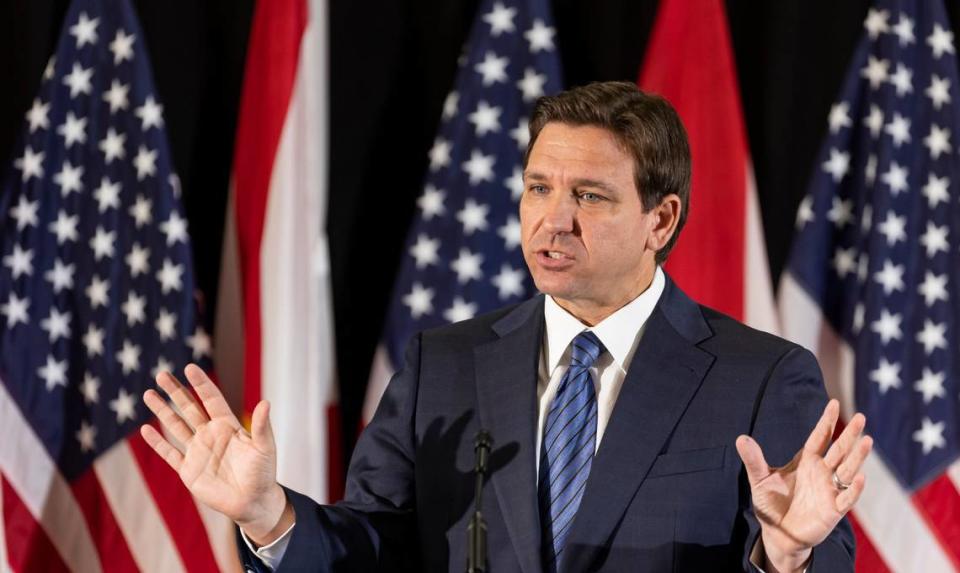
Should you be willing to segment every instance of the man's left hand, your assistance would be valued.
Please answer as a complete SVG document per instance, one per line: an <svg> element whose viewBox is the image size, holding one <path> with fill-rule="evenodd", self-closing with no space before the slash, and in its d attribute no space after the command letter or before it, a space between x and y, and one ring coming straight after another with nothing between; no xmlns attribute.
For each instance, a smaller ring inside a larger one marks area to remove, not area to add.
<svg viewBox="0 0 960 573"><path fill-rule="evenodd" d="M832 446L831 439L839 414L839 402L831 400L802 448L787 465L777 468L769 467L758 443L746 435L739 436L735 444L744 464L751 489L754 512L761 526L761 540L769 573L802 571L809 560L813 548L824 540L859 498L864 488L865 478L860 468L872 448L872 438L864 435L865 417L857 412Z"/></svg>

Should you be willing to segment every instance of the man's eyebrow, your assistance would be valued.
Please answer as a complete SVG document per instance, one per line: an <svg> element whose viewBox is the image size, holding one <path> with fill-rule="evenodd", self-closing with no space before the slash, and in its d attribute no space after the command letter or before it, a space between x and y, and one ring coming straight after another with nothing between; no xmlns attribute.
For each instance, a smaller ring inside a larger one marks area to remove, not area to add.
<svg viewBox="0 0 960 573"><path fill-rule="evenodd" d="M617 190L609 184L602 181L588 178L579 178L571 180L574 187L591 187L601 189L616 194ZM533 171L527 171L523 173L524 180L545 181L549 178L541 173Z"/></svg>
<svg viewBox="0 0 960 573"><path fill-rule="evenodd" d="M573 186L576 187L591 187L601 189L613 193L617 193L617 189L605 182L598 180L586 178L578 178L572 180Z"/></svg>

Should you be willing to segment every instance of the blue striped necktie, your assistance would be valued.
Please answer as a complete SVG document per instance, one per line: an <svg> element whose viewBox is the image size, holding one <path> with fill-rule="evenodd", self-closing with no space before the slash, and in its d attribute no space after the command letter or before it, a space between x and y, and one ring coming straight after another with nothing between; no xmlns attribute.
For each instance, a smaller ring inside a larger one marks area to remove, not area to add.
<svg viewBox="0 0 960 573"><path fill-rule="evenodd" d="M541 446L540 475L538 489L539 504L543 536L544 572L555 572L571 525L579 506L591 467L595 449L597 425L597 404L594 386L589 370L605 349L593 332L585 331L573 339L570 366L561 381L547 416Z"/></svg>

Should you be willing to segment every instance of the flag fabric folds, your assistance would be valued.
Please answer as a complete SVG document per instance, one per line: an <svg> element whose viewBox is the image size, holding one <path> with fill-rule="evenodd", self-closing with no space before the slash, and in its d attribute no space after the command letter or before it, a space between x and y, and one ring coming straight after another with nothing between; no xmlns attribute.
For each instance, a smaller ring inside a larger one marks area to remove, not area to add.
<svg viewBox="0 0 960 573"><path fill-rule="evenodd" d="M688 218L680 239L666 263L666 269L681 288L701 303L719 310L762 330L777 332L778 324L757 193L741 107L734 57L722 0L662 0L638 81L641 89L662 95L676 108L688 133L693 161L691 198Z"/></svg>
<svg viewBox="0 0 960 573"><path fill-rule="evenodd" d="M15 157L3 177L0 198L0 496L2 502L1 569L28 570L214 571L231 567L228 528L199 509L176 475L140 438L137 427L152 420L140 397L158 370L178 370L189 362L208 363L211 344L197 317L189 234L166 136L163 108L155 90L143 34L129 0L75 0L70 4L56 50L25 119Z"/></svg>
<svg viewBox="0 0 960 573"><path fill-rule="evenodd" d="M363 417L369 421L392 372L399 367L407 340L419 330L462 320L529 297L535 290L521 254L518 203L523 191L522 162L529 136L527 124L535 99L561 90L560 64L549 5L546 0L486 0L481 2L461 60L454 87L445 100L439 131L429 152L429 166L423 191L417 202L418 210L408 234L383 333L372 370Z"/></svg>
<svg viewBox="0 0 960 573"><path fill-rule="evenodd" d="M958 81L957 60L943 1L879 1L868 11L862 36L842 89L829 114L827 130L808 189L797 213L794 245L779 293L785 334L817 352L831 394L841 400L845 417L859 410L867 416L867 431L875 440L875 452L865 466L867 488L854 513L858 526L858 570L945 571L960 568L960 493L960 442L958 331L960 324L960 208L956 186L960 183L960 161L953 137L960 132L960 109L955 101Z"/></svg>
<svg viewBox="0 0 960 573"><path fill-rule="evenodd" d="M220 281L229 281L231 272L240 271L241 312L224 303L218 314L242 315L243 349L227 349L234 356L243 355L243 411L248 418L259 399L269 399L272 407L271 419L278 448L278 481L321 502L338 499L341 491L339 433L330 294L329 260L326 236L326 2L319 0L270 0L256 3L249 42L234 154L232 206L228 215L226 248L236 246L236 260L224 265L225 275Z"/></svg>

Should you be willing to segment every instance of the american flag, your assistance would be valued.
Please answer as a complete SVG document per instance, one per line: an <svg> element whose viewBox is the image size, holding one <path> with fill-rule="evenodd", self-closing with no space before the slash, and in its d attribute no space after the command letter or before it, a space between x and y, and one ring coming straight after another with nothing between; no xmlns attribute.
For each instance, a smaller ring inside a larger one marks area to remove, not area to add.
<svg viewBox="0 0 960 573"><path fill-rule="evenodd" d="M793 250L781 294L786 332L817 350L832 394L841 399L848 416L853 410L864 412L877 447L866 467L867 489L855 512L859 530L858 566L862 570L932 571L956 569L960 561L960 465L960 374L958 332L960 321L960 207L957 190L960 183L960 163L954 138L960 131L960 109L955 102L958 78L954 39L941 0L883 1L868 11L861 40L840 96L829 112L828 130L807 195L799 206ZM822 328L815 327L814 316L823 316Z"/></svg>
<svg viewBox="0 0 960 573"><path fill-rule="evenodd" d="M190 361L206 363L211 342L197 320L189 235L166 137L163 108L156 93L141 28L129 0L75 0L68 9L57 49L45 70L39 92L26 115L18 148L2 182L0 197L0 401L0 465L4 520L0 545L14 570L216 570L219 566L207 534L211 520L205 520L175 474L147 450L136 429L152 417L139 398L158 370L179 370Z"/></svg>
<svg viewBox="0 0 960 573"><path fill-rule="evenodd" d="M560 64L548 1L544 0L484 0L481 4L460 63L455 85L445 100L440 127L429 153L429 167L422 195L417 199L418 212L409 232L382 339L389 365L379 371L375 364L365 412L366 419L382 393L388 372L401 365L403 348L411 335L422 329L462 320L529 297L535 291L521 254L518 203L523 191L522 160L529 137L527 124L535 99L561 90Z"/></svg>

